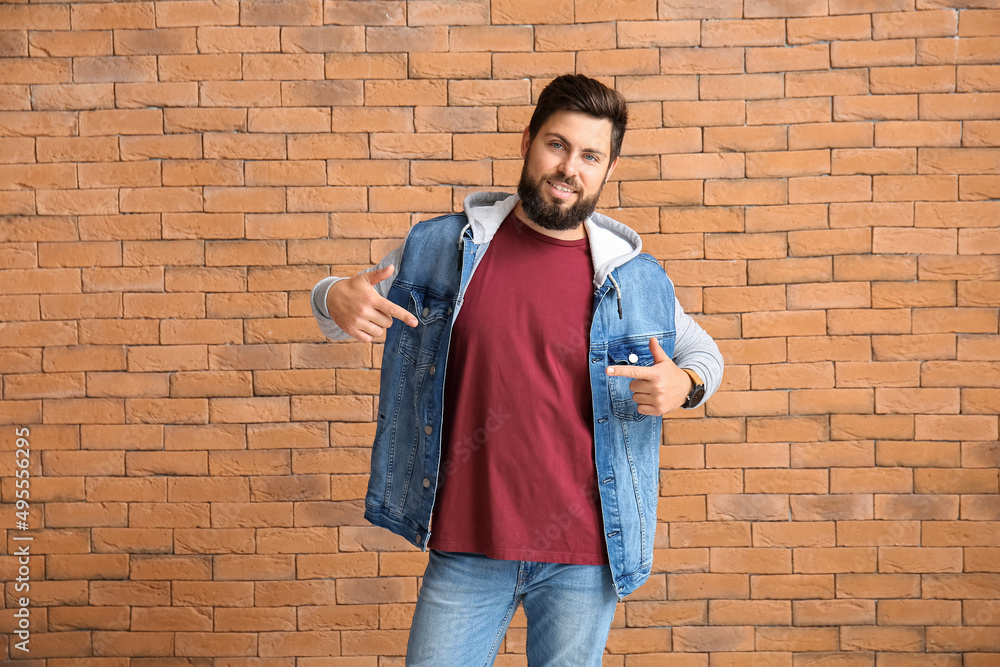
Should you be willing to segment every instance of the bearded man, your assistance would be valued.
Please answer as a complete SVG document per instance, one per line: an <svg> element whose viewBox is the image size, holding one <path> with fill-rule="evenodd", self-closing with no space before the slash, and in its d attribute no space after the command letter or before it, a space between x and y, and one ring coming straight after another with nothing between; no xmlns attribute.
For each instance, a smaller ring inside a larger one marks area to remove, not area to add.
<svg viewBox="0 0 1000 667"><path fill-rule="evenodd" d="M439 667L492 665L515 609L522 604L528 621L526 649L529 665L599 666L617 603L649 578L656 526L662 415L678 407L693 408L704 402L720 385L724 362L713 339L684 312L660 263L642 251L638 233L594 210L602 190L616 168L627 123L627 107L621 95L588 76L563 75L545 87L522 138L523 167L516 195L477 192L465 198L464 211L416 224L401 246L371 269L351 278L325 278L312 290L312 311L330 339L371 341L385 334L377 423L365 516L430 553L411 628L406 665Z"/></svg>

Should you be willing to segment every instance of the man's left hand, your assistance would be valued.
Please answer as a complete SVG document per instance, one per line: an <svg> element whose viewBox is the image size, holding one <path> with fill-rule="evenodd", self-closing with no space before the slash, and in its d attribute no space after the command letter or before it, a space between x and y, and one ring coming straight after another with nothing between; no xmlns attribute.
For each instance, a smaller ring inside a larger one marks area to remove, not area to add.
<svg viewBox="0 0 1000 667"><path fill-rule="evenodd" d="M654 362L652 366L625 365L608 366L606 373L613 376L634 378L629 387L633 394L633 399L638 405L638 413L649 415L662 415L683 405L693 386L692 378L677 366L667 355L654 336L649 342L649 348Z"/></svg>

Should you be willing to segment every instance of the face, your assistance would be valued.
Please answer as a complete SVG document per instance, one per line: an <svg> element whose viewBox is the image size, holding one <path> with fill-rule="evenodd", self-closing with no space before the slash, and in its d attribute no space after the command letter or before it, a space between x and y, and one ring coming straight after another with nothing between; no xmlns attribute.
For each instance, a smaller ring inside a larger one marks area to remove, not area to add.
<svg viewBox="0 0 1000 667"><path fill-rule="evenodd" d="M523 133L521 152L524 159L518 190L524 212L531 221L545 229L561 231L576 229L593 212L603 187L618 162L610 159L612 122L607 119L600 119L581 113L569 111L558 111L548 118L532 142L527 129Z"/></svg>

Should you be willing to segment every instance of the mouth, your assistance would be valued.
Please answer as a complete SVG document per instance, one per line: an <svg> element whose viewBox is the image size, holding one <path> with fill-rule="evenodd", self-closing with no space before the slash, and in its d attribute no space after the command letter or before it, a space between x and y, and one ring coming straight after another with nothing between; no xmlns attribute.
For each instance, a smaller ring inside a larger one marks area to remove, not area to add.
<svg viewBox="0 0 1000 667"><path fill-rule="evenodd" d="M565 183L549 180L546 182L549 187L550 192L557 198L563 199L567 199L576 194L576 190Z"/></svg>

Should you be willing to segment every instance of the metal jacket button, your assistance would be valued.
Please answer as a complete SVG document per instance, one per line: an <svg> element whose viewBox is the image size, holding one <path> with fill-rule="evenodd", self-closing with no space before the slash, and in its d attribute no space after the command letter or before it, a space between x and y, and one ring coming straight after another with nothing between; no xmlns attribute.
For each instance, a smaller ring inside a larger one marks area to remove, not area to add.
<svg viewBox="0 0 1000 667"><path fill-rule="evenodd" d="M426 318L430 313L430 311L429 307L425 307L422 311L422 315Z"/></svg>
<svg viewBox="0 0 1000 667"><path fill-rule="evenodd" d="M638 362L638 355L634 353L630 353L628 359L629 363L635 364L634 363Z"/></svg>
<svg viewBox="0 0 1000 667"><path fill-rule="evenodd" d="M424 430L425 434L430 435L432 434L433 430L431 426L429 425L425 425Z"/></svg>

